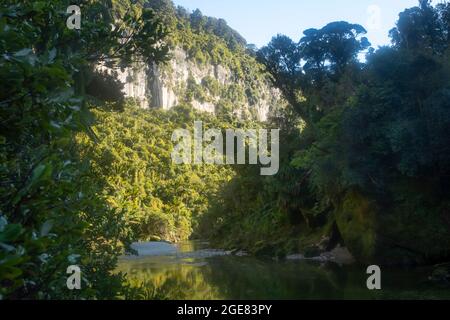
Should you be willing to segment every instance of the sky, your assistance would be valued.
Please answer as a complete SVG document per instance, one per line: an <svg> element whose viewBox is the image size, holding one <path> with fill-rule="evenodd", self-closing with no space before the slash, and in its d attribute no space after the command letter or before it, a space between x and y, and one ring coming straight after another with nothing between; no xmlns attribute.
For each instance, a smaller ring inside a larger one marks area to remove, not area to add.
<svg viewBox="0 0 450 320"><path fill-rule="evenodd" d="M231 27L240 33L248 42L261 47L268 43L272 37L279 33L289 36L296 41L300 40L304 30L310 28L320 28L332 21L346 21L360 24L366 28L368 32L366 35L374 48L391 43L388 36L389 30L393 28L400 12L418 4L418 0L174 0L174 4L183 6L191 11L199 8L204 15L225 19ZM433 0L434 4L444 0Z"/></svg>

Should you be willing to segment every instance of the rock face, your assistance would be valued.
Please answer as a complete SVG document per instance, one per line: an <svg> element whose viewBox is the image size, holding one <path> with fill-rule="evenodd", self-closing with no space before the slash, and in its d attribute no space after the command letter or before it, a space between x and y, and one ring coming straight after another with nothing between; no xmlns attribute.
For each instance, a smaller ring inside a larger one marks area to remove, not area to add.
<svg viewBox="0 0 450 320"><path fill-rule="evenodd" d="M231 106L231 112L242 118L250 118L265 121L270 112L282 104L280 92L271 86L267 77L258 83L258 97L249 96L245 89L246 85L245 80L238 77L228 68L221 65L201 64L190 58L184 50L177 48L171 52L171 58L169 62L163 65L154 64L149 66L138 63L130 67L118 71L118 78L124 85L124 96L136 99L142 108L156 108L169 109L180 104L187 103L191 104L195 109L212 113L218 112L217 107L226 102ZM231 93L233 89L245 93L234 99Z"/></svg>
<svg viewBox="0 0 450 320"><path fill-rule="evenodd" d="M135 98L138 103L139 103L140 107L145 109L149 107L149 90L147 73L147 66L142 63L137 63L130 67L125 68L121 70L117 70L117 79L124 85L123 92L126 97ZM111 74L112 70L104 66L100 66L99 69L103 71L106 70Z"/></svg>

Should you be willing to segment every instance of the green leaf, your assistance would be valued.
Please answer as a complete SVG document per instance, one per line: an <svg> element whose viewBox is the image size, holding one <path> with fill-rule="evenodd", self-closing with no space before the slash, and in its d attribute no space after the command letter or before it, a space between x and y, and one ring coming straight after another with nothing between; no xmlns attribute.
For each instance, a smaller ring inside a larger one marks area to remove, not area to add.
<svg viewBox="0 0 450 320"><path fill-rule="evenodd" d="M54 49L50 50L48 58L48 63L53 63L54 59L56 58L57 52L56 48L52 48Z"/></svg>
<svg viewBox="0 0 450 320"><path fill-rule="evenodd" d="M52 220L47 220L41 227L40 233L41 237L47 236L52 228L54 223L53 222Z"/></svg>
<svg viewBox="0 0 450 320"><path fill-rule="evenodd" d="M23 57L27 56L32 53L32 49L28 48L24 48L26 49L23 49L15 53L14 54L15 57Z"/></svg>
<svg viewBox="0 0 450 320"><path fill-rule="evenodd" d="M30 190L32 188L39 182L44 180L50 178L52 173L52 168L51 164L47 163L48 164L40 164L34 169L30 180L26 186L18 192L18 193L14 198L12 202L13 205L16 205Z"/></svg>
<svg viewBox="0 0 450 320"><path fill-rule="evenodd" d="M7 252L11 252L15 250L15 247L7 244L1 243L0 244L0 248L1 248Z"/></svg>
<svg viewBox="0 0 450 320"><path fill-rule="evenodd" d="M10 242L14 241L19 237L22 232L22 226L19 224L10 224L5 227L5 229L0 234L0 242Z"/></svg>
<svg viewBox="0 0 450 320"><path fill-rule="evenodd" d="M33 171L30 183L31 187L32 186L36 185L39 181L49 177L51 175L52 169L51 165L47 163L48 164L41 164L36 167Z"/></svg>
<svg viewBox="0 0 450 320"><path fill-rule="evenodd" d="M18 268L12 267L6 267L4 268L0 266L0 272L1 274L0 279L13 280L20 276L22 274L22 270Z"/></svg>

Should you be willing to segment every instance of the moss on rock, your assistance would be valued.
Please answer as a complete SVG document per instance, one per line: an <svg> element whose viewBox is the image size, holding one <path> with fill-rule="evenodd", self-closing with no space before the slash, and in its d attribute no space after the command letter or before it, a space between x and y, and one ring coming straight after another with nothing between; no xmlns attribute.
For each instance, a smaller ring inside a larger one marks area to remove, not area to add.
<svg viewBox="0 0 450 320"><path fill-rule="evenodd" d="M377 207L375 203L357 191L354 190L349 192L345 195L341 204L337 209L335 215L338 228L342 238L345 244L358 261L368 262L372 260L375 254L376 238L376 219Z"/></svg>

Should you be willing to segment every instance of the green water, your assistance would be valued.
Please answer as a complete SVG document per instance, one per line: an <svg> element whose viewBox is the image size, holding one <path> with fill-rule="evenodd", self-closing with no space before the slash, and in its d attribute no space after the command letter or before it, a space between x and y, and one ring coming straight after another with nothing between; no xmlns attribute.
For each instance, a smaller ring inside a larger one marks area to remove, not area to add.
<svg viewBox="0 0 450 320"><path fill-rule="evenodd" d="M278 261L248 257L232 256L221 250L210 250L205 242L187 242L177 245L153 242L136 244L135 248L139 251L140 256L127 256L120 260L118 270L127 273L127 279L134 286L144 286L146 293L145 298L168 299L336 299L450 299L450 290L428 281L431 270L427 268L403 269L382 269L382 290L371 291L366 288L367 276L364 267L352 266L342 266L332 263L323 263L308 261Z"/></svg>

